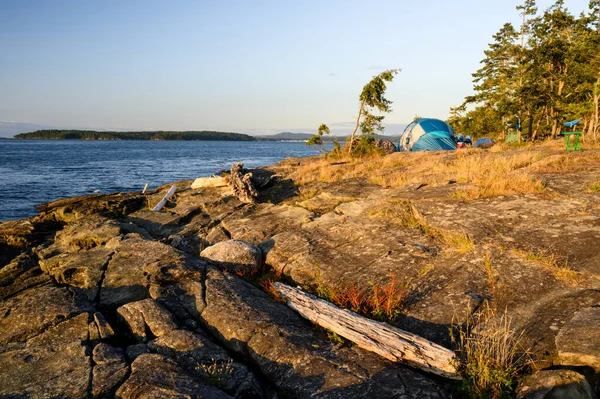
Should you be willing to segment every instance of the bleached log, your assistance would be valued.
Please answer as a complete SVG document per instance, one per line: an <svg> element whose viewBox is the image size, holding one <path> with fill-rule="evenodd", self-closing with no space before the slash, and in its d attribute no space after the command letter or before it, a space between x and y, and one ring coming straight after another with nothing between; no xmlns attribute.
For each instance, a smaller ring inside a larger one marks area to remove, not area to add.
<svg viewBox="0 0 600 399"><path fill-rule="evenodd" d="M175 192L177 188L177 186L173 185L169 190L163 198L152 210L152 211L156 212L161 210L169 199L170 199Z"/></svg>
<svg viewBox="0 0 600 399"><path fill-rule="evenodd" d="M224 177L212 176L210 177L197 178L192 184L191 187L193 189L209 187L224 187L228 184Z"/></svg>
<svg viewBox="0 0 600 399"><path fill-rule="evenodd" d="M143 189L142 194L145 194L149 185L149 183L146 183Z"/></svg>
<svg viewBox="0 0 600 399"><path fill-rule="evenodd" d="M227 178L227 182L232 188L234 193L242 203L255 203L258 194L251 180L252 176L252 173L243 174L243 163L237 163L232 166L231 171Z"/></svg>
<svg viewBox="0 0 600 399"><path fill-rule="evenodd" d="M276 291L286 299L288 306L296 311L305 318L355 343L362 348L376 353L392 361L407 363L413 367L451 379L461 379L456 369L456 361L454 352L415 334L396 328L384 323L368 319L348 310L342 309L326 301L322 300L299 289L278 282L274 284Z"/></svg>

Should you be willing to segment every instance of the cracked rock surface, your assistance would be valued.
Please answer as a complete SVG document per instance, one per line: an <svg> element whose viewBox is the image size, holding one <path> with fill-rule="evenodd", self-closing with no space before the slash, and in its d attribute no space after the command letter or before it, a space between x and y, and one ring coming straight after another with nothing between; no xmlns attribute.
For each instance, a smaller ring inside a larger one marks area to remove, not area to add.
<svg viewBox="0 0 600 399"><path fill-rule="evenodd" d="M461 202L451 197L455 186L384 188L357 177L332 183L319 182L302 188L305 195L285 175L290 166L282 163L263 172L270 184L260 189L258 204L243 204L224 187L191 188L191 181L177 182L178 192L161 212L150 212L147 206L160 200L171 184L145 194L96 195L60 200L46 205L38 217L0 224L0 398L169 398L178 397L201 398L450 398L453 391L450 382L397 363L393 363L353 345L331 343L326 334L265 293L252 278L267 267L290 283L336 287L351 285L368 289L389 283L393 277L405 282L407 292L401 313L393 324L450 348L448 330L454 318L467 317L486 301L507 311L529 345L537 366L583 367L591 390L597 389L599 316L600 200L578 189L595 176L600 177L600 166L584 178L546 177L554 198L529 194ZM460 232L472 238L476 245L464 253L427 231ZM562 275L535 255L550 252L568 258L576 274ZM421 227L399 222L398 214L410 203L423 219Z"/></svg>

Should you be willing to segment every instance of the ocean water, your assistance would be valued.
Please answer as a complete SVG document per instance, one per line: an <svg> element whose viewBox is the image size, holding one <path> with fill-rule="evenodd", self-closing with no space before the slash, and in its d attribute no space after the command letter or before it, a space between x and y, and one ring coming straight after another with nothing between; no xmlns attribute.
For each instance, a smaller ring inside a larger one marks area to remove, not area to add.
<svg viewBox="0 0 600 399"><path fill-rule="evenodd" d="M26 218L38 214L34 206L62 198L97 193L140 191L149 182L149 189L171 182L212 175L220 170L229 169L234 162L243 162L246 167L253 167L269 165L286 158L316 155L316 151L301 142L265 142L214 141L110 141L49 140L0 140L0 221Z"/></svg>

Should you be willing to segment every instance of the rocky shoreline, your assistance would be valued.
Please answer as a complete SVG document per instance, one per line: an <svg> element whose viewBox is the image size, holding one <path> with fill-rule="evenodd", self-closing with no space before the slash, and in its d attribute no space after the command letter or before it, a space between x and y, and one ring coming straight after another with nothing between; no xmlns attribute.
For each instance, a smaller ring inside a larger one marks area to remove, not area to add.
<svg viewBox="0 0 600 399"><path fill-rule="evenodd" d="M50 202L35 218L0 223L0 378L0 398L87 397L152 398L190 397L195 398L314 398L444 398L452 396L453 382L387 360L352 345L333 342L321 331L263 291L250 277L271 268L285 280L300 285L320 284L331 287L353 284L366 289L399 276L407 281L408 293L395 325L449 348L453 320L466 318L486 301L493 301L499 309L507 309L531 349L538 372L520 387L520 397L542 393L552 379L551 387L581 386L598 395L600 362L600 215L600 196L585 194L581 187L600 175L600 162L591 173L545 176L551 195L517 195L464 202L450 196L461 184L421 187L386 188L360 178L300 186L289 176L301 161L289 160L253 173L265 182L255 204L242 203L227 187L192 188L192 181L177 182L177 193L159 213L150 211L171 185L150 192L86 196ZM562 274L533 255L550 252L568 258L572 273ZM477 244L465 251L443 239L445 232L459 232ZM428 222L417 226L397 221L408 208Z"/></svg>

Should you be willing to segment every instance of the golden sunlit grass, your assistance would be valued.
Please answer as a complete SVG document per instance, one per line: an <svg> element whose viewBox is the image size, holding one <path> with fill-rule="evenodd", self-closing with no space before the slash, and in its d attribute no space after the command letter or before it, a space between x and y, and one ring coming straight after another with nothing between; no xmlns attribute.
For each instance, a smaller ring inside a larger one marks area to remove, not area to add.
<svg viewBox="0 0 600 399"><path fill-rule="evenodd" d="M591 182L586 186L585 191L587 193L599 193L600 191L600 181L595 181Z"/></svg>
<svg viewBox="0 0 600 399"><path fill-rule="evenodd" d="M470 184L469 187L457 190L454 194L455 198L466 200L516 194L541 192L545 189L541 181L526 171L522 170L542 158L542 153L537 152L517 152L510 154L501 154L471 153L458 154L456 161L449 165L448 168L458 182Z"/></svg>
<svg viewBox="0 0 600 399"><path fill-rule="evenodd" d="M389 205L381 207L376 210L372 210L369 214L372 216L382 216L387 217L399 224L405 227L418 229L425 235L438 240L452 248L458 253L463 254L473 252L475 245L471 237L467 233L441 229L431 226L410 201L405 201L399 200L390 202Z"/></svg>
<svg viewBox="0 0 600 399"><path fill-rule="evenodd" d="M348 309L354 312L379 321L389 322L393 322L401 312L409 292L409 279L398 280L393 272L388 282L383 284L370 283L368 288L359 285L355 283L335 285L326 284L320 279L320 274L317 267L317 276L315 284L304 287L306 291L330 302L341 308Z"/></svg>
<svg viewBox="0 0 600 399"><path fill-rule="evenodd" d="M513 252L518 256L526 260L537 264L545 268L552 273L555 278L571 286L576 286L583 281L583 276L568 265L568 260L561 256L556 254L530 251L528 252L517 250Z"/></svg>
<svg viewBox="0 0 600 399"><path fill-rule="evenodd" d="M457 325L455 317L454 329L452 333L452 340L456 347L461 363L459 370L463 378L460 389L469 397L478 398L501 398L512 397L517 385L519 378L529 366L530 359L522 344L523 333L515 330L510 319L505 312L499 315L486 303L482 310L473 315L469 316L467 320Z"/></svg>
<svg viewBox="0 0 600 399"><path fill-rule="evenodd" d="M213 358L210 363L206 364L201 364L195 368L201 372L203 376L209 383L218 387L222 387L226 385L227 381L231 376L235 370L233 366L233 361L234 360L230 359L224 362L218 362Z"/></svg>
<svg viewBox="0 0 600 399"><path fill-rule="evenodd" d="M322 157L303 160L298 167L291 170L291 178L300 186L315 182L333 182L353 178L366 178L370 183L390 188L398 188L410 185L426 184L430 187L445 185L450 181L466 184L451 195L455 198L465 200L528 193L538 193L544 191L544 184L535 174L552 170L569 172L573 170L573 165L587 165L596 162L600 159L600 154L588 153L584 161L570 154L552 158L537 147L525 146L515 149L509 146L496 145L493 151L483 151L475 149L468 149L452 152L436 152L396 153L382 157L378 156L366 157L358 159L353 158L329 159Z"/></svg>

